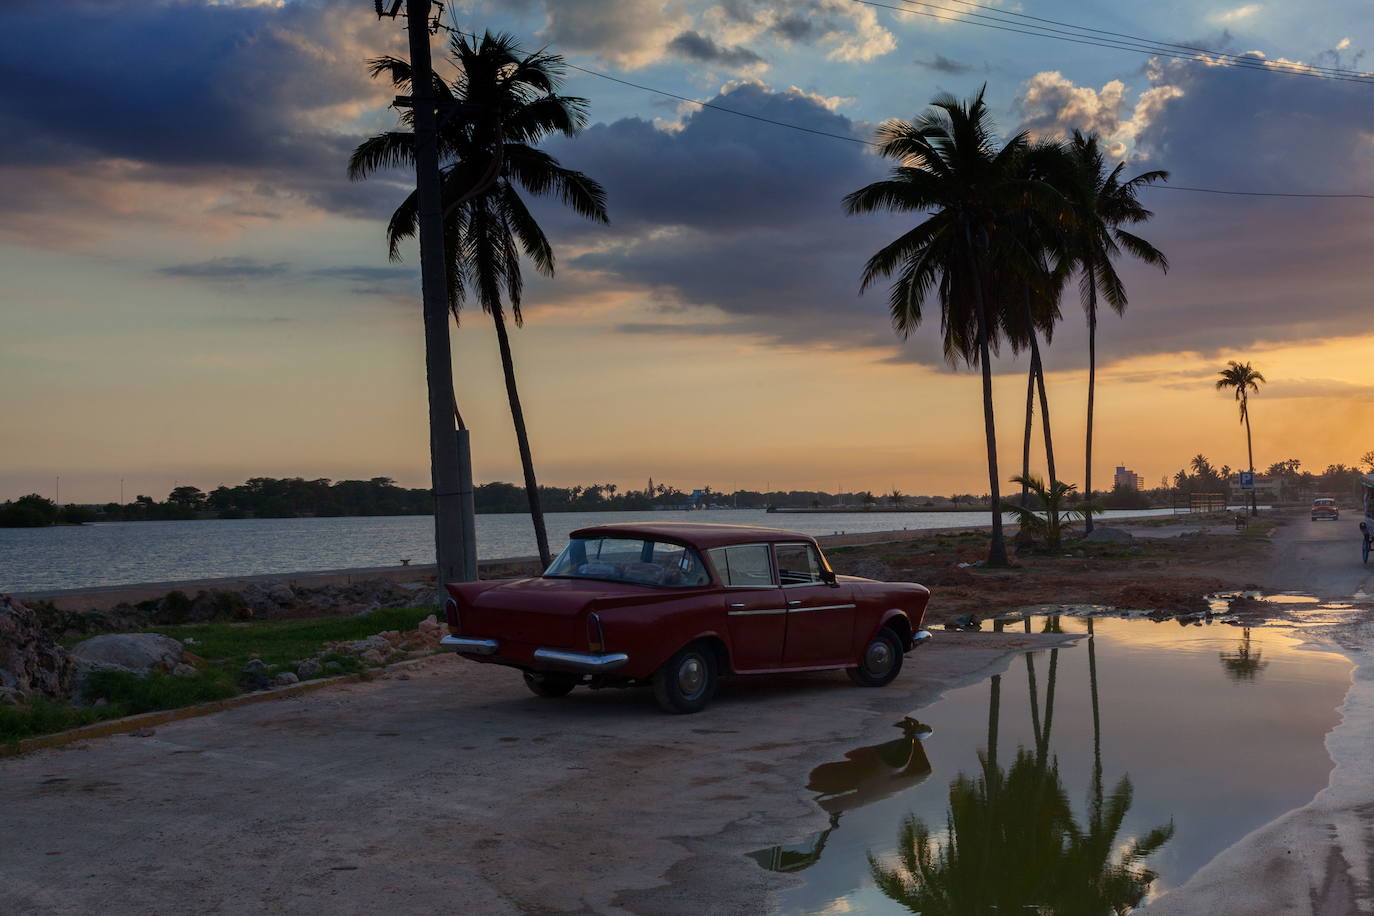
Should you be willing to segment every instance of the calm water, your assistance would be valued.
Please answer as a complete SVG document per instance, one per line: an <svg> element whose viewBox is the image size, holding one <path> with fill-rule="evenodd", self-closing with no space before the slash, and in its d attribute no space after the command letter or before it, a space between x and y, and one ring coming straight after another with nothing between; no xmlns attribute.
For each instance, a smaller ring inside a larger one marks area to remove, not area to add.
<svg viewBox="0 0 1374 916"><path fill-rule="evenodd" d="M406 557L418 564L433 563L433 520L423 516L400 517L224 520L107 523L39 529L0 529L0 591L17 592L274 573L397 565ZM795 515L743 509L694 512L603 512L551 513L545 517L552 549L557 553L571 531L587 525L644 520L714 522L781 527L813 534L847 533L987 524L987 512ZM529 517L523 514L478 515L479 559L496 559L537 554ZM1168 514L1170 510L1108 512L1105 518Z"/></svg>
<svg viewBox="0 0 1374 916"><path fill-rule="evenodd" d="M1150 898L1179 885L1220 852L1252 830L1307 802L1326 785L1332 765L1322 738L1340 720L1337 711L1349 683L1350 665L1342 656L1299 649L1297 639L1277 627L1246 630L1221 624L1183 627L1172 621L1097 619L1094 638L1067 649L1027 654L1000 677L955 691L896 725L891 734L813 771L808 786L831 817L831 829L751 854L766 868L796 873L805 883L782 896L784 913L897 913L909 910L875 884L868 856L887 869L899 865L903 822L912 814L929 829L931 851L948 850L951 809L960 855L958 867L945 867L935 855L927 886L942 886L946 892L935 901L909 889L907 902L914 911L971 914L1015 911L1038 902L1046 913L1112 914L1109 903L1088 892L1104 865L1047 853L1073 834L1068 819L1053 822L1054 798L1062 797L1076 829L1091 832L1094 791L1094 692L1098 703L1102 798L1107 803L1124 777L1133 789L1119 831L1097 830L1108 866L1121 864L1121 851L1162 827L1162 846L1134 866L1136 880L1119 882L1125 900ZM1060 618L1064 631L1085 632L1087 620ZM1063 880L1057 888L1042 883L1049 873Z"/></svg>

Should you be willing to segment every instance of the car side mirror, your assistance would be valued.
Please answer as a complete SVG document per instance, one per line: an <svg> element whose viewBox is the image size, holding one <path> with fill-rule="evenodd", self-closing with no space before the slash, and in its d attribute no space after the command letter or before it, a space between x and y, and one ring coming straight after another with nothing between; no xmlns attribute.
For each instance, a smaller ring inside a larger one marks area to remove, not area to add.
<svg viewBox="0 0 1374 916"><path fill-rule="evenodd" d="M838 587L837 577L833 570L827 569L823 569L820 571L821 579L832 587Z"/></svg>

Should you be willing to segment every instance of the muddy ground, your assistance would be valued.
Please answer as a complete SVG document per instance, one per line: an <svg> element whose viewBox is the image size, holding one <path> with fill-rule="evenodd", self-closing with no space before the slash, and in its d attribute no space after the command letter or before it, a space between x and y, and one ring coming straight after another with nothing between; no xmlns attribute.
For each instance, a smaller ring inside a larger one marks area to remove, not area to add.
<svg viewBox="0 0 1374 916"><path fill-rule="evenodd" d="M1238 531L1230 516L1203 520L1184 517L1112 525L1132 535L1130 540L1105 543L1067 542L1063 550L1053 553L1034 548L1014 550L1010 569L989 569L976 565L986 557L986 532L944 533L885 543L847 547L827 546L826 553L838 572L888 580L921 582L933 590L927 623L937 625L970 612L984 619L1011 609L1033 605L1100 605L1133 610L1159 610L1185 614L1208 610L1207 594L1261 588L1270 577L1272 536L1283 526L1302 523L1294 515L1266 516ZM1261 617L1267 608L1241 608Z"/></svg>

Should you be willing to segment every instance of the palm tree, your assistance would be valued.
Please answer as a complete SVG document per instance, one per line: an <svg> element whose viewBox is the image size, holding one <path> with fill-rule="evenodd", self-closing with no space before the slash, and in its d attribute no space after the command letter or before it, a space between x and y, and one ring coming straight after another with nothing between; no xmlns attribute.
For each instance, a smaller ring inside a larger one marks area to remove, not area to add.
<svg viewBox="0 0 1374 916"><path fill-rule="evenodd" d="M1084 501L1071 508L1065 506L1068 497L1077 487L1057 480L1048 485L1040 478L1032 476L1028 477L1018 475L1011 481L1020 484L1036 496L1043 508L1039 511L1008 502L1003 504L1003 509L1014 516L1019 527L1018 538L1029 539L1038 536L1044 537L1048 551L1058 551L1063 535L1074 520L1086 520L1103 511L1101 507Z"/></svg>
<svg viewBox="0 0 1374 916"><path fill-rule="evenodd" d="M1016 254L1010 236L1019 214L1054 192L1042 183L1018 179L1014 167L1027 145L1025 133L1018 133L998 148L982 90L967 104L946 93L936 97L927 111L913 121L891 120L884 122L876 132L880 154L901 163L888 176L846 196L845 208L850 215L884 210L931 215L872 256L864 267L861 292L882 278L897 275L890 292L890 314L896 331L905 337L921 325L925 301L933 295L940 305L945 358L981 366L985 433L993 523L987 565L1006 566L1007 556L1003 533L990 360L1003 322L991 298L998 287L991 276L993 266Z"/></svg>
<svg viewBox="0 0 1374 916"><path fill-rule="evenodd" d="M1092 459L1096 353L1097 306L1099 295L1120 315L1128 305L1127 292L1112 262L1124 251L1145 263L1168 271L1168 258L1148 242L1120 227L1145 222L1153 215L1136 197L1140 188L1168 178L1168 171L1150 170L1123 181L1124 162L1108 170L1096 134L1085 136L1076 129L1068 147L1077 167L1060 189L1074 211L1068 234L1064 268L1079 272L1081 297L1086 312L1089 331L1089 362L1084 491L1085 498L1092 499ZM1087 519L1086 530L1092 532L1092 518Z"/></svg>
<svg viewBox="0 0 1374 916"><path fill-rule="evenodd" d="M1254 464L1250 422L1248 410L1248 397L1250 392L1258 393L1260 384L1266 381L1263 375L1252 367L1249 361L1243 364L1233 360L1228 360L1228 367L1220 372L1215 384L1217 390L1233 389L1235 398L1239 403L1240 421L1245 424L1246 429L1249 470L1253 477ZM1251 515L1257 515L1257 504L1255 492L1251 489Z"/></svg>
<svg viewBox="0 0 1374 916"><path fill-rule="evenodd" d="M449 305L455 316L470 291L495 324L511 413L519 446L526 491L541 560L547 565L551 560L530 447L518 391L506 321L507 306L517 327L523 325L521 253L544 275L553 276L556 261L551 244L519 194L552 195L583 217L607 223L605 189L586 175L563 167L535 144L553 133L575 136L586 123L586 99L559 94L564 60L557 54L522 51L511 35L486 33L478 39L456 34L449 49L458 73L451 85L436 76L433 89L441 114L439 131ZM350 159L349 176L353 181L414 160L414 137L408 133L387 132L361 142ZM413 191L395 211L386 230L392 260L400 259L400 242L417 234L418 196ZM411 65L391 56L369 61L372 77L387 76L400 92L410 92ZM407 125L413 117L407 110L400 118Z"/></svg>

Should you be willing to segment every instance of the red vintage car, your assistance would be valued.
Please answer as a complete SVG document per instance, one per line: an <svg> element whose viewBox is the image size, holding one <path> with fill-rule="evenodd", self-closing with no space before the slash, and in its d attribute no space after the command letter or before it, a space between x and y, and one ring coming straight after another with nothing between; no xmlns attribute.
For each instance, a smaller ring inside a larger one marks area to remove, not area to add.
<svg viewBox="0 0 1374 916"><path fill-rule="evenodd" d="M652 523L599 525L575 531L564 551L541 577L448 584L446 648L471 659L520 669L530 690L542 697L562 697L581 683L594 688L652 683L660 706L672 713L700 711L713 697L721 673L748 674L844 669L861 686L882 687L897 677L905 654L931 637L921 626L930 592L922 586L836 575L811 536L768 528L713 524Z"/></svg>

